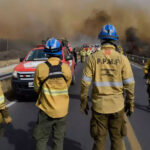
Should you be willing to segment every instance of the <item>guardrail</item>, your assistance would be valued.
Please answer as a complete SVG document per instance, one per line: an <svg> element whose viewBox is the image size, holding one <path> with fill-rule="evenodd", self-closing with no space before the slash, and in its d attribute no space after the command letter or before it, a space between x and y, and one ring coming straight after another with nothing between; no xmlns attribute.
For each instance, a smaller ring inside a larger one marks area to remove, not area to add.
<svg viewBox="0 0 150 150"><path fill-rule="evenodd" d="M136 62L137 63L143 65L146 63L147 59L150 59L147 57L148 58L135 55L127 54L126 55L130 61ZM0 80L4 80L12 77L12 73L14 72L9 72L11 73L8 73L0 75Z"/></svg>
<svg viewBox="0 0 150 150"><path fill-rule="evenodd" d="M4 80L12 77L12 72L9 73L0 75L0 80Z"/></svg>
<svg viewBox="0 0 150 150"><path fill-rule="evenodd" d="M135 55L127 54L127 56L129 60L137 63L143 65L146 63L147 59L150 59L148 58Z"/></svg>

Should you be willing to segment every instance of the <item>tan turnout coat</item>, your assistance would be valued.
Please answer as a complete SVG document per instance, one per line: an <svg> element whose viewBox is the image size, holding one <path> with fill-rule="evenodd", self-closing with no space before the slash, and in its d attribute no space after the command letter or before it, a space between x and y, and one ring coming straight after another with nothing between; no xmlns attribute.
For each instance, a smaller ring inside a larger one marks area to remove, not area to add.
<svg viewBox="0 0 150 150"><path fill-rule="evenodd" d="M65 78L66 78L66 82L61 76L61 78L57 78L49 79L45 82L39 95L38 99L36 103L36 106L43 111L49 116L53 118L60 118L66 116L68 112L69 100L68 88L69 88L72 78L72 74L70 68L67 64L63 63L62 64L62 72ZM41 82L47 77L49 73L49 69L47 65L45 63L41 63L43 64L38 65L35 72L34 81L34 88L36 92L38 92L40 87ZM47 60L53 65L58 65L61 60L59 58L53 57Z"/></svg>
<svg viewBox="0 0 150 150"><path fill-rule="evenodd" d="M129 62L126 56L123 55L116 51L114 46L112 45L106 44L101 47L101 51L98 51L89 57L83 71L83 76L81 82L81 107L85 108L86 107L89 88L91 83L93 84L92 94L93 110L99 113L107 114L112 113L118 112L124 108L124 89L126 92L126 101L132 104L133 106L134 96L134 79L131 67Z"/></svg>
<svg viewBox="0 0 150 150"><path fill-rule="evenodd" d="M0 81L0 110L5 109L6 108L5 103L4 95L2 90L1 83ZM4 122L3 121L3 119L1 111L0 112L0 123Z"/></svg>

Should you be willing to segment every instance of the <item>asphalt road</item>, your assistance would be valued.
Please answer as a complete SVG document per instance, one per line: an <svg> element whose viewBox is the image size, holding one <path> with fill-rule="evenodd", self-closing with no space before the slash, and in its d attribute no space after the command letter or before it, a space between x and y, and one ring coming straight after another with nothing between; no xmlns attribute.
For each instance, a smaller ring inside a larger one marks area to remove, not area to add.
<svg viewBox="0 0 150 150"><path fill-rule="evenodd" d="M34 150L35 144L32 138L32 130L35 125L37 120L38 110L35 105L35 99L21 99L23 100L9 105L9 111L13 119L13 124L5 127L5 133L4 137L0 139L0 150ZM70 95L70 104L67 125L67 130L65 138L64 146L64 150L91 150L92 148L93 141L90 136L89 130L89 126L91 114L91 111L88 116L83 115L80 111L80 82L82 70L84 64L78 63L76 70L76 76L77 80L76 84L71 86L69 91ZM133 66L133 69L136 82L136 86L135 95L136 95L135 102L135 112L133 116L129 119L132 126L135 132L137 138L143 150L149 150L150 144L150 134L149 130L150 126L150 111L146 107L148 103L147 100L146 88L143 77L143 72L140 68ZM134 144L134 140L129 141L127 137L125 139L126 150L130 150L131 148L130 143ZM109 149L110 145L109 139L107 137L107 150ZM50 150L51 141L47 144Z"/></svg>

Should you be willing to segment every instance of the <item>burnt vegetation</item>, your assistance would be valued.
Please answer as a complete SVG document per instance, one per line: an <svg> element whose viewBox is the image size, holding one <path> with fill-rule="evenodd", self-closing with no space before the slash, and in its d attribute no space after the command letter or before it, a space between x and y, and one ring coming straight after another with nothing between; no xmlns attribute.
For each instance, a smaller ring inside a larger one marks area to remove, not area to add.
<svg viewBox="0 0 150 150"><path fill-rule="evenodd" d="M131 27L127 29L125 35L126 33L126 41L127 53L141 56L150 57L150 45L149 43L144 41L138 36L138 32L136 28L132 27Z"/></svg>
<svg viewBox="0 0 150 150"><path fill-rule="evenodd" d="M35 47L35 44L31 43L31 42L12 40L8 40L0 39L0 60L5 60L16 59L20 58L25 57L30 50L34 47Z"/></svg>

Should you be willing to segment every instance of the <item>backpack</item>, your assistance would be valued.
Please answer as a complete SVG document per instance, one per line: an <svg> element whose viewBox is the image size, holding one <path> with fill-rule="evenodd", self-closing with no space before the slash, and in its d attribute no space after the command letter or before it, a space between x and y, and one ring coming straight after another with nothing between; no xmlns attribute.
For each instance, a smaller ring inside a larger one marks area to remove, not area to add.
<svg viewBox="0 0 150 150"><path fill-rule="evenodd" d="M44 79L40 85L39 92L40 93L44 84L48 79L59 78L64 78L65 81L67 81L65 77L62 72L62 68L61 65L62 67L62 62L58 62L60 63L57 65L51 65L47 60L45 63L49 68L49 75Z"/></svg>

